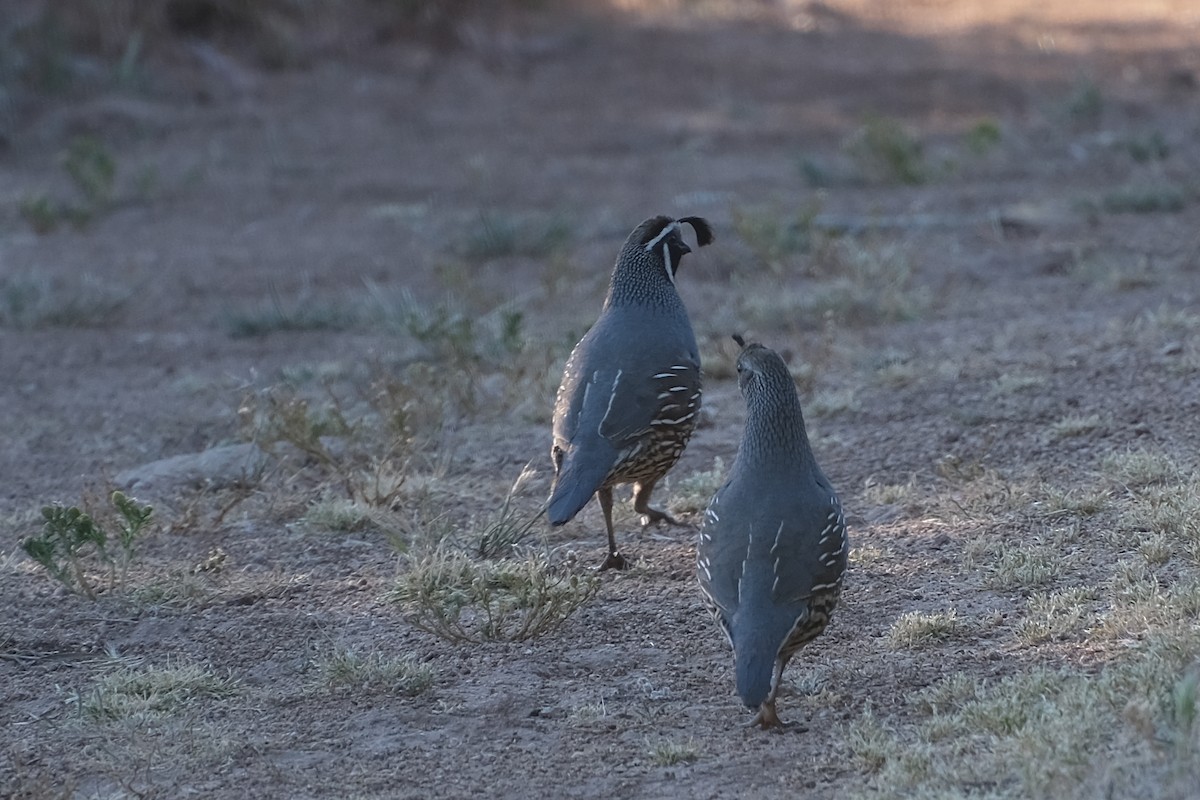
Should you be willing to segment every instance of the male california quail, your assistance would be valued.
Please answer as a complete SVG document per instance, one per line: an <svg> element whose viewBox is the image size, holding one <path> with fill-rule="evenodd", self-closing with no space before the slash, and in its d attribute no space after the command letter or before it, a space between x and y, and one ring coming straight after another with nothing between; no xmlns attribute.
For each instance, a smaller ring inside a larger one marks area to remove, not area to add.
<svg viewBox="0 0 1200 800"><path fill-rule="evenodd" d="M715 493L705 513L698 546L698 578L705 600L726 634L735 654L736 691L747 707L759 709L751 724L767 728L783 728L774 706L783 670L795 651L823 631L836 604L847 563L848 544L842 509L837 495L815 461L810 447L794 382L783 360L772 349L734 337L742 349L737 362L738 382L747 404L747 417L742 441L726 483Z"/></svg>
<svg viewBox="0 0 1200 800"><path fill-rule="evenodd" d="M631 232L619 253L600 317L575 347L566 364L554 411L552 457L556 475L546 510L550 524L558 526L570 521L594 495L598 494L607 529L609 553L601 568L624 568L627 562L616 547L612 521L612 494L614 485L634 483L633 502L644 523L676 520L648 503L655 484L678 460L695 427L701 402L700 360L692 328L674 283L682 256L692 250L682 239L681 223L689 223L702 247L715 239L710 226L703 218L656 216L643 222Z"/></svg>

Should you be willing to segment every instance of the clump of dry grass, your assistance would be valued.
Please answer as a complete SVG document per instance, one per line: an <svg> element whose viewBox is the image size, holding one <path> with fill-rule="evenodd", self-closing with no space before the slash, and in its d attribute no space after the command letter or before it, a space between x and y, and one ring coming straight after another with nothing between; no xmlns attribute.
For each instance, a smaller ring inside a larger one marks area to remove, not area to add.
<svg viewBox="0 0 1200 800"><path fill-rule="evenodd" d="M421 694L433 687L434 671L431 665L417 663L411 656L390 656L374 650L365 656L350 648L337 648L335 651L317 660L316 664L322 683L332 687L344 687L362 691L375 691L398 694L413 697Z"/></svg>
<svg viewBox="0 0 1200 800"><path fill-rule="evenodd" d="M99 679L88 693L80 697L80 710L91 719L102 721L154 715L166 715L185 709L195 703L231 696L238 690L238 683L231 676L222 676L199 664L167 664L160 667L149 667L142 669L123 667Z"/></svg>
<svg viewBox="0 0 1200 800"><path fill-rule="evenodd" d="M888 633L888 641L894 648L920 648L948 640L960 636L971 629L971 623L959 617L955 608L947 611L929 612L908 612L900 616L891 626Z"/></svg>
<svg viewBox="0 0 1200 800"><path fill-rule="evenodd" d="M480 563L460 552L439 548L414 562L398 580L389 597L400 606L406 619L416 627L451 641L524 641L553 631L596 593L600 582L596 577L567 574L551 566L544 557L534 555Z"/></svg>

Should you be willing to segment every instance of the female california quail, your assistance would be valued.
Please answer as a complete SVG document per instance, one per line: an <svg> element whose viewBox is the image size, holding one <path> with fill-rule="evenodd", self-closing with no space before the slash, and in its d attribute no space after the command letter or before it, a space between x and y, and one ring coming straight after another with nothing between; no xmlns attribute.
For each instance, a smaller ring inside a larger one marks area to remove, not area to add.
<svg viewBox="0 0 1200 800"><path fill-rule="evenodd" d="M556 475L546 510L551 525L561 525L572 519L594 494L598 494L607 529L609 553L601 568L624 568L627 563L616 547L612 521L612 493L614 485L634 483L634 507L645 523L676 520L648 503L655 483L677 462L695 427L701 402L700 359L691 325L674 283L682 256L691 250L681 236L681 222L691 225L701 247L714 241L708 221L698 217L671 218L657 215L634 228L619 252L600 317L575 347L566 364L554 411L552 457Z"/></svg>
<svg viewBox="0 0 1200 800"><path fill-rule="evenodd" d="M726 483L715 493L705 513L698 548L698 579L706 602L727 635L735 656L736 689L744 704L759 711L750 724L768 728L783 728L774 706L782 673L793 653L823 631L836 604L847 563L848 543L840 500L813 458L793 378L782 359L771 349L734 337L742 349L737 362L739 385L748 407L743 439Z"/></svg>

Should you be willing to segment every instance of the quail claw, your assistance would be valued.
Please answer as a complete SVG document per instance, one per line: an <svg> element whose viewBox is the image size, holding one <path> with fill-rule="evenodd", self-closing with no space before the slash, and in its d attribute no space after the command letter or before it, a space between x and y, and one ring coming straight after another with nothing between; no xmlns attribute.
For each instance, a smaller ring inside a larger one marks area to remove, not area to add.
<svg viewBox="0 0 1200 800"><path fill-rule="evenodd" d="M781 733L785 730L785 726L778 716L773 701L766 701L761 705L759 710L753 719L748 723L746 727L759 727L764 730L770 730L776 732Z"/></svg>
<svg viewBox="0 0 1200 800"><path fill-rule="evenodd" d="M642 526L645 527L660 522L666 522L667 524L677 526L682 524L669 514L661 510L648 507L646 511L641 515L640 520Z"/></svg>
<svg viewBox="0 0 1200 800"><path fill-rule="evenodd" d="M630 566L630 562L620 553L614 551L609 554L599 568L599 571L604 571L609 569L624 570Z"/></svg>

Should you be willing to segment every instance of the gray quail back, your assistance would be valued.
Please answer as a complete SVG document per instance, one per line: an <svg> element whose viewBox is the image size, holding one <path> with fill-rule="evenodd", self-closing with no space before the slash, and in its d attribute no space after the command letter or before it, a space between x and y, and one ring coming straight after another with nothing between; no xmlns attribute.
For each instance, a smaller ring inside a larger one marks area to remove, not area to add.
<svg viewBox="0 0 1200 800"><path fill-rule="evenodd" d="M738 360L739 385L748 409L743 437L726 483L715 493L706 511L698 544L697 573L704 600L727 636L735 655L736 690L745 705L758 711L750 725L782 729L776 710L776 698L784 668L798 649L823 632L836 605L847 565L848 543L841 501L813 458L795 385L785 363L775 352L759 344L744 344L735 337L743 348Z"/></svg>
<svg viewBox="0 0 1200 800"><path fill-rule="evenodd" d="M692 226L701 247L713 241L712 229L703 218L658 216L645 220L631 232L618 255L600 317L574 348L566 364L554 410L552 458L556 474L546 513L552 526L567 523L595 495L599 497L607 529L609 552L602 568L622 568L627 564L616 545L612 522L612 491L616 485L634 483L634 506L645 524L659 521L676 522L666 513L648 505L653 487L679 459L695 427L701 402L700 360L692 328L674 282L682 257L691 250L682 237L682 223Z"/></svg>

